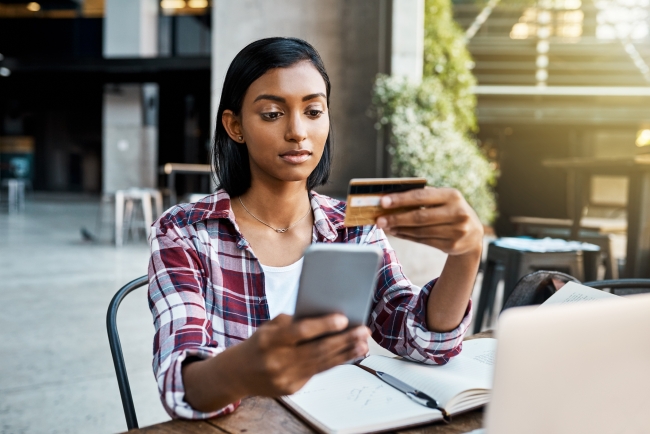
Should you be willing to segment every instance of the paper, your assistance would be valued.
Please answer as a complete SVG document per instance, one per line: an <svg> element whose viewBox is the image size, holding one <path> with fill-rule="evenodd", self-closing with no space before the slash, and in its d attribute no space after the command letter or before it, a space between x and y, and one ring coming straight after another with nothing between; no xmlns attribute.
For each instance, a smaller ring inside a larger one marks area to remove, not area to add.
<svg viewBox="0 0 650 434"><path fill-rule="evenodd" d="M346 365L336 367L315 376L298 392L284 399L292 401L308 413L315 420L332 432L348 432L363 427L363 431L370 431L379 429L387 423L393 426L399 426L408 421L426 421L441 418L440 412L420 405L412 401L404 394L396 390L373 375L356 366Z"/></svg>
<svg viewBox="0 0 650 434"><path fill-rule="evenodd" d="M476 389L491 390L496 348L496 339L487 338L471 340L463 342L463 349L460 355L453 358L445 365L428 365L380 356L372 356L364 360L361 364L375 370L383 371L424 392L438 401L440 405L448 410L453 411L446 406L454 397L467 390Z"/></svg>
<svg viewBox="0 0 650 434"><path fill-rule="evenodd" d="M613 298L623 300L623 298L610 293L573 282L569 282L544 302L539 308L544 308L545 306L562 304L595 300L602 299L611 299Z"/></svg>

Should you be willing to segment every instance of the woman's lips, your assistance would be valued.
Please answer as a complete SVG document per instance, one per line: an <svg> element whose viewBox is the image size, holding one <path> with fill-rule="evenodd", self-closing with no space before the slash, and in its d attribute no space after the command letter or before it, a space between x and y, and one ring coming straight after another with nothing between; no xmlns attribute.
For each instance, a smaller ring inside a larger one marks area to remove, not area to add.
<svg viewBox="0 0 650 434"><path fill-rule="evenodd" d="M289 163L294 164L299 164L304 162L311 157L311 152L304 150L300 150L296 151L289 151L282 154L280 156L283 160Z"/></svg>

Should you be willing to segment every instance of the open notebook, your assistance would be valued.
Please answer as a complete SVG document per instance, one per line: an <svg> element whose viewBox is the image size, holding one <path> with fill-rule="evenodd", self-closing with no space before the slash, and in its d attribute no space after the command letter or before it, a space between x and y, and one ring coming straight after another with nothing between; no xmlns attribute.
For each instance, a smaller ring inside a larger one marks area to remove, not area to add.
<svg viewBox="0 0 650 434"><path fill-rule="evenodd" d="M282 402L315 428L324 433L350 434L383 431L442 420L443 416L439 410L428 408L411 400L403 393L387 384L371 373L355 365L341 365L315 376L297 393L281 398ZM464 341L462 353L445 365L426 365L383 356L371 356L363 360L360 364L373 370L387 373L433 397L448 414L452 415L482 406L487 403L492 385L492 374L497 340L488 338Z"/></svg>

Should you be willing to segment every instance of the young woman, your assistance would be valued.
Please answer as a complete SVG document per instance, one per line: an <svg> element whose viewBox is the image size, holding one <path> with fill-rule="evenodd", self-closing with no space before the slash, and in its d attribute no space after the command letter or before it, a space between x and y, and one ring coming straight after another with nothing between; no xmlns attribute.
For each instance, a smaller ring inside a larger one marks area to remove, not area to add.
<svg viewBox="0 0 650 434"><path fill-rule="evenodd" d="M149 297L156 330L153 367L165 409L174 417L205 418L233 412L241 398L253 395L278 396L298 391L314 374L366 354L369 335L386 349L412 360L427 363L444 363L460 352L462 339L470 321L471 304L469 300L481 255L482 225L461 195L453 189L430 188L385 196L381 205L387 208L416 205L418 210L379 218L376 225L344 228L345 203L315 193L312 189L327 182L332 156L329 108L330 82L319 54L306 41L290 38L270 38L251 43L235 57L225 77L216 126L213 163L221 188L200 202L172 207L153 226L150 239L152 253L149 269ZM383 250L384 257L368 327L362 326L315 341L311 338L346 330L348 320L340 314L292 322L303 252L309 243L373 243ZM419 289L405 277L384 232L441 249L450 255L441 276Z"/></svg>

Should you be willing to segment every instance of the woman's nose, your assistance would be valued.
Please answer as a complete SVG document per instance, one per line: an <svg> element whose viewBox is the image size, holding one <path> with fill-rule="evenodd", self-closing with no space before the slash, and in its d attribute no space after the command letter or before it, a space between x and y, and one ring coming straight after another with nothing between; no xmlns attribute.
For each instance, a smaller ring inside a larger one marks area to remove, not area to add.
<svg viewBox="0 0 650 434"><path fill-rule="evenodd" d="M307 137L306 125L305 125L304 121L299 114L294 114L290 116L285 136L285 140L300 143L306 139Z"/></svg>

